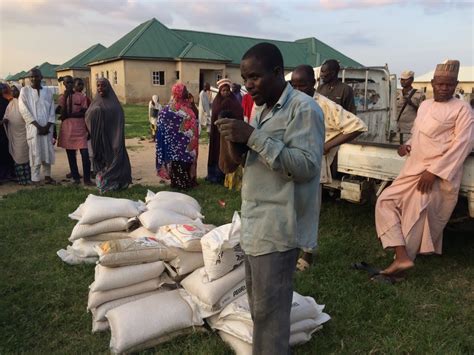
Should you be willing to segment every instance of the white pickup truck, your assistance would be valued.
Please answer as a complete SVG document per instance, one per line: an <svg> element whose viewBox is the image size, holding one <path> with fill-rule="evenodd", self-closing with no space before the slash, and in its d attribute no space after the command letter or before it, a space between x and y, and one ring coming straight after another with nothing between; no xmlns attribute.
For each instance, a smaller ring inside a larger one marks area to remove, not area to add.
<svg viewBox="0 0 474 355"><path fill-rule="evenodd" d="M400 138L397 133L397 116L396 99L397 81L396 76L390 74L387 67L368 67L356 69L348 68L342 69L339 74L342 81L353 87L357 111L357 115L368 125L368 131L352 142L341 146L336 161L339 178L334 179L332 184L325 187L341 190L341 198L354 202L360 202L370 198L374 193L377 197L390 181L394 180L400 171L405 159L397 155L397 149L400 143ZM470 153L465 162L460 194L467 198L469 215L474 218L474 152Z"/></svg>

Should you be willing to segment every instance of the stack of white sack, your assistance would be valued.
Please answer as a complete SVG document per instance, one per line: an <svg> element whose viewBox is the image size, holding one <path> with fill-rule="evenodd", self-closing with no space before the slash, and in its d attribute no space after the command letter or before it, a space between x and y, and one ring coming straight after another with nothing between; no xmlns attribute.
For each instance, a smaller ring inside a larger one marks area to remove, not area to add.
<svg viewBox="0 0 474 355"><path fill-rule="evenodd" d="M220 313L206 319L211 328L218 330L220 337L233 348L237 355L248 355L252 354L252 343L253 325L247 295L240 297L228 305ZM318 305L312 297L306 297L294 292L290 318L290 346L306 343L311 339L311 335L322 328L323 323L327 322L330 318L329 314L323 313L324 305Z"/></svg>
<svg viewBox="0 0 474 355"><path fill-rule="evenodd" d="M200 327L203 323L196 306L184 290L180 289L179 290L167 291L151 295L119 306L107 312L106 317L110 325L111 333L110 348L113 353L134 352L160 344L170 340L177 336L191 333L197 331L205 331L205 327Z"/></svg>
<svg viewBox="0 0 474 355"><path fill-rule="evenodd" d="M131 200L89 195L84 203L80 205L76 211L69 215L70 219L79 220L73 229L69 239L72 243L66 250L62 249L57 252L58 256L64 261L69 264L90 263L96 263L98 256L95 247L103 241L122 239L129 238L127 230L130 218L138 216L146 207L143 202Z"/></svg>
<svg viewBox="0 0 474 355"><path fill-rule="evenodd" d="M149 190L146 197L146 205L147 211L141 214L138 218L142 226L154 233L156 233L161 226L176 224L187 224L199 226L203 225L202 220L204 217L201 213L201 207L195 199L185 194L167 191L161 191L155 194Z"/></svg>
<svg viewBox="0 0 474 355"><path fill-rule="evenodd" d="M87 309L90 310L93 316L92 329L93 332L105 330L109 328L106 316L109 311L119 306L160 292L160 288L165 285L171 286L174 284L164 272L165 268L163 260L153 262L117 267L109 267L98 264L95 269L95 280L90 286Z"/></svg>

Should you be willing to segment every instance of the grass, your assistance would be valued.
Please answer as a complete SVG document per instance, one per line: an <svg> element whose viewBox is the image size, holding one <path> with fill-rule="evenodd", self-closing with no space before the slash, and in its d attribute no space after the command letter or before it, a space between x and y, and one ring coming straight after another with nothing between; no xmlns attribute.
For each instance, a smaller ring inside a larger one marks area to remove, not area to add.
<svg viewBox="0 0 474 355"><path fill-rule="evenodd" d="M474 238L468 234L452 233L445 236L444 255L440 257L420 257L414 270L404 282L394 286L372 283L366 274L348 269L351 263L363 260L382 266L390 263L391 255L382 251L376 238L373 223L373 207L354 205L339 201L324 201L321 217L320 249L315 267L296 276L296 291L315 297L318 303L326 305L326 311L333 317L310 342L295 349L296 354L428 353L439 354L473 353L474 347ZM103 353L108 351L109 332L91 335L91 317L86 311L88 287L94 276L93 266L67 266L56 255L56 251L65 247L74 222L66 217L91 192L82 188L61 186L23 191L7 196L0 201L0 265L2 272L0 279L0 353L32 352L37 353ZM190 192L202 205L207 222L219 225L230 221L233 211L240 208L240 194L201 181L200 187ZM210 333L181 337L145 353L176 354L229 354L229 350L216 334ZM143 199L147 188L138 185L110 196ZM220 199L227 201L225 210L216 202Z"/></svg>

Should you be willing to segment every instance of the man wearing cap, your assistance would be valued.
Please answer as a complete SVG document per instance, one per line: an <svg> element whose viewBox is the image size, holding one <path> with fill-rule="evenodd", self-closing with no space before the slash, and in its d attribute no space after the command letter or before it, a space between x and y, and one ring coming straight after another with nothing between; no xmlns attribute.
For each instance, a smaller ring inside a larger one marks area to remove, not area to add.
<svg viewBox="0 0 474 355"><path fill-rule="evenodd" d="M425 95L412 87L412 84L414 80L414 72L409 70L401 72L400 81L402 88L397 90L397 122L398 130L402 138L404 134L410 134L419 107L422 101L425 100ZM400 142L403 143L403 137Z"/></svg>
<svg viewBox="0 0 474 355"><path fill-rule="evenodd" d="M377 202L375 213L377 234L384 248L393 248L395 252L395 259L390 266L380 273L387 275L395 275L414 266L414 260L417 254L441 254L443 230L456 204L461 181L464 160L472 150L474 135L474 115L468 103L452 97L458 81L459 61L451 60L437 66L431 82L435 99L424 100L420 106L412 131L412 136L406 144L399 147L398 152L400 156L408 156L400 173L391 186L384 190Z"/></svg>

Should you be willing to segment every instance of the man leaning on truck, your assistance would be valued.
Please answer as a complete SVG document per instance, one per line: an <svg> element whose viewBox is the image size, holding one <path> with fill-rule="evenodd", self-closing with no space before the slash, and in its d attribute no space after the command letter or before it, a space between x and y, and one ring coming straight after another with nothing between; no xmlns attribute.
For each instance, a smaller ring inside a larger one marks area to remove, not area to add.
<svg viewBox="0 0 474 355"><path fill-rule="evenodd" d="M406 144L400 146L398 152L400 156L408 156L400 173L391 186L384 190L378 199L375 211L376 228L383 247L395 249L395 259L391 265L380 273L386 275L395 275L414 266L414 261L417 254L442 254L443 231L456 204L461 183L464 161L471 151L474 139L474 113L468 103L452 97L458 83L459 61L450 60L437 65L432 82L434 98L424 101L420 106L412 131L412 137Z"/></svg>

